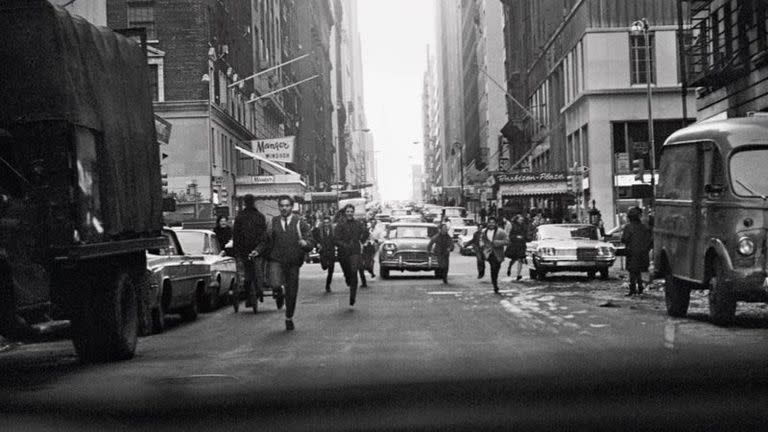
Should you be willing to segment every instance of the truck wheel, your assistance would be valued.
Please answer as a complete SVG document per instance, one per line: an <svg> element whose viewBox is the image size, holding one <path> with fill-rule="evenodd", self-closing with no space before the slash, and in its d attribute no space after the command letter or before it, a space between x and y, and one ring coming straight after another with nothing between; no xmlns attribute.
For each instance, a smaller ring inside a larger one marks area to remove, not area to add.
<svg viewBox="0 0 768 432"><path fill-rule="evenodd" d="M191 297L191 304L183 308L180 312L181 319L186 322L190 322L196 320L198 315L198 295L194 294Z"/></svg>
<svg viewBox="0 0 768 432"><path fill-rule="evenodd" d="M137 314L139 330L139 336L146 336L153 333L152 317L151 292L149 278L149 272L145 270L136 276L137 310Z"/></svg>
<svg viewBox="0 0 768 432"><path fill-rule="evenodd" d="M609 279L609 268L605 267L600 269L600 277L602 280L606 280Z"/></svg>
<svg viewBox="0 0 768 432"><path fill-rule="evenodd" d="M712 265L711 274L708 283L709 311L710 319L715 325L727 326L733 323L735 316L736 302L731 294L727 290L723 283L723 270L722 265L719 261L715 260Z"/></svg>
<svg viewBox="0 0 768 432"><path fill-rule="evenodd" d="M390 270L386 268L380 266L379 272L382 279L389 279L390 277Z"/></svg>
<svg viewBox="0 0 768 432"><path fill-rule="evenodd" d="M668 315L674 317L684 317L686 316L690 301L690 290L684 283L673 276L669 270L665 277L665 300L667 312Z"/></svg>
<svg viewBox="0 0 768 432"><path fill-rule="evenodd" d="M91 280L87 281L87 287L81 293L77 310L73 312L72 333L74 347L81 360L86 363L125 360L133 357L136 349L138 330L138 311L136 287L128 272L118 268L110 277L106 287L97 286L98 282Z"/></svg>

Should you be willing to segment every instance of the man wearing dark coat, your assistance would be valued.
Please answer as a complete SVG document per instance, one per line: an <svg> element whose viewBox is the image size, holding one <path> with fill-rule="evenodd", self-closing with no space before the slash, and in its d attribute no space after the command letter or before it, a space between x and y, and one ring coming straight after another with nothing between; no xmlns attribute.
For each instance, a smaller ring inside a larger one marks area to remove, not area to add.
<svg viewBox="0 0 768 432"><path fill-rule="evenodd" d="M244 196L243 201L244 207L237 215L234 222L233 234L233 247L236 258L242 262L245 277L244 283L248 305L252 305L257 301L263 301L262 291L264 278L264 260L268 247L268 240L266 218L255 206L255 197L249 194Z"/></svg>
<svg viewBox="0 0 768 432"><path fill-rule="evenodd" d="M321 225L313 229L313 238L318 246L321 268L327 271L326 284L325 288L326 292L331 292L331 284L335 267L336 253L335 239L333 233L334 229L330 215L323 216Z"/></svg>
<svg viewBox="0 0 768 432"><path fill-rule="evenodd" d="M622 242L625 246L626 250L626 266L629 273L629 292L626 296L630 296L643 293L642 272L647 272L650 264L649 253L652 246L652 232L642 223L640 217L641 211L638 207L633 207L628 211L627 216L629 222L624 228L622 238Z"/></svg>
<svg viewBox="0 0 768 432"><path fill-rule="evenodd" d="M270 281L274 287L284 288L285 296L285 304L286 330L294 330L293 318L296 305L299 286L299 271L304 262L305 249L309 247L311 236L309 226L298 216L292 213L294 202L292 198L286 195L278 198L278 207L281 214L272 219L271 231L272 247L270 258L278 265L280 276L278 281Z"/></svg>
<svg viewBox="0 0 768 432"><path fill-rule="evenodd" d="M334 231L334 236L338 249L339 261L342 267L345 277L346 282L350 289L350 306L354 306L356 300L356 296L358 285L358 272L362 265L362 243L368 240L369 233L366 227L359 221L354 218L355 207L350 204L343 208L344 217L337 224Z"/></svg>
<svg viewBox="0 0 768 432"><path fill-rule="evenodd" d="M483 230L485 229L485 223L481 223L478 228L473 235L472 239L465 245L467 246L472 245L475 253L478 276L477 279L483 279L485 272L485 257L483 252L482 241Z"/></svg>
<svg viewBox="0 0 768 432"><path fill-rule="evenodd" d="M491 273L491 279L495 293L499 294L498 280L498 276L500 269L505 257L505 248L508 244L508 237L505 231L497 226L497 219L493 216L489 216L487 224L487 228L483 230L481 238L481 243L484 255L489 262Z"/></svg>
<svg viewBox="0 0 768 432"><path fill-rule="evenodd" d="M433 236L430 240L427 246L428 251L436 255L438 260L439 274L442 279L444 284L447 284L447 279L449 268L450 253L453 251L454 247L453 239L449 233L447 225L443 224L440 227L440 232Z"/></svg>

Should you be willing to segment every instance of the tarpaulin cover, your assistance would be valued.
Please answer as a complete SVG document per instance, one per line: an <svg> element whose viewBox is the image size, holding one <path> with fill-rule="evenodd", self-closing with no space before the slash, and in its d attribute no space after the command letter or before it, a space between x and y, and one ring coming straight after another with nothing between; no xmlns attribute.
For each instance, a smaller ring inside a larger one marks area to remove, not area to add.
<svg viewBox="0 0 768 432"><path fill-rule="evenodd" d="M139 44L106 28L100 28L42 0L3 0L0 4L0 84L0 129L32 122L62 121L94 130L102 139L97 150L102 215L105 234L114 236L156 232L162 228L162 204L159 162L146 58Z"/></svg>

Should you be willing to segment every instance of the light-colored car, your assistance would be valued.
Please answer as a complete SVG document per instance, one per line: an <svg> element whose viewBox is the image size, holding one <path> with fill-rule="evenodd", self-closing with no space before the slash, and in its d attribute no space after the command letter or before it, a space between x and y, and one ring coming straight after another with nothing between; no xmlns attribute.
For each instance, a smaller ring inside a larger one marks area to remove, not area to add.
<svg viewBox="0 0 768 432"><path fill-rule="evenodd" d="M379 250L380 276L385 279L389 277L391 271L395 270L404 271L436 271L437 277L438 264L437 257L426 249L430 238L439 232L437 226L429 223L392 223L389 227L387 234Z"/></svg>
<svg viewBox="0 0 768 432"><path fill-rule="evenodd" d="M584 271L592 278L599 272L602 279L607 279L609 275L609 269L615 261L615 248L609 243L601 241L597 227L587 224L547 224L537 227L533 241L527 244L527 252L530 256L534 267L531 271L531 277L543 280L548 273L567 271Z"/></svg>
<svg viewBox="0 0 768 432"><path fill-rule="evenodd" d="M202 308L207 311L216 309L221 298L237 287L238 279L237 267L235 258L226 256L221 252L215 233L209 230L179 229L175 231L185 254L196 262L201 262L206 266L211 276L206 289L199 300Z"/></svg>
<svg viewBox="0 0 768 432"><path fill-rule="evenodd" d="M196 319L198 312L198 301L208 284L211 276L207 266L202 261L193 259L186 254L179 242L176 233L170 229L163 229L163 235L168 239L168 246L147 254L147 268L149 273L150 287L150 306L152 326L151 333L159 333L165 330L165 313L180 313L182 320L191 321Z"/></svg>
<svg viewBox="0 0 768 432"><path fill-rule="evenodd" d="M451 217L448 222L449 226L449 232L454 240L458 240L459 236L461 236L465 229L470 226L476 226L474 220L458 217Z"/></svg>
<svg viewBox="0 0 768 432"><path fill-rule="evenodd" d="M424 222L424 221L421 215L415 214L411 214L413 215L399 216L394 218L392 222L399 223L419 223Z"/></svg>

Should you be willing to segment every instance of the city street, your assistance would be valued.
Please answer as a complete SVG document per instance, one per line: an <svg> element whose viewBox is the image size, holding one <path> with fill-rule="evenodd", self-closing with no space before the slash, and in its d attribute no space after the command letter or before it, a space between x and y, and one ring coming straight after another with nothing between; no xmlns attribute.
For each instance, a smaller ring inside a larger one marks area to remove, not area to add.
<svg viewBox="0 0 768 432"><path fill-rule="evenodd" d="M368 288L360 290L356 307L348 306L348 292L339 273L334 280L333 293L325 293L318 263L303 266L295 332L285 332L282 310L278 313L272 300L266 298L257 315L242 308L236 315L229 306L185 324L171 317L169 329L163 334L142 338L135 359L123 363L80 366L69 340L19 346L0 354L0 387L5 388L0 404L6 412L24 413L30 407L52 406L57 414L94 407L116 410L111 421L124 415L138 421L132 412L152 411L166 403L171 411L195 400L230 402L225 395L246 391L269 400L296 397L314 392L337 389L392 387L417 383L523 379L566 376L576 379L574 386L587 384L579 380L600 377L600 386L621 378L623 370L652 372L657 378L667 374L674 380L687 380L711 368L737 380L736 371L714 365L736 365L748 380L767 376L763 361L768 351L768 310L762 306L740 307L735 328L719 328L707 322L706 297L695 293L688 319L669 319L664 312L663 292L656 286L642 298L626 298L620 271L615 267L609 280L589 280L583 275L554 275L544 283L526 278L518 283L503 275L500 295L494 294L488 277L477 282L473 258L454 254L449 285L420 273L408 273L388 280L372 279ZM696 374L679 372L695 366Z"/></svg>

